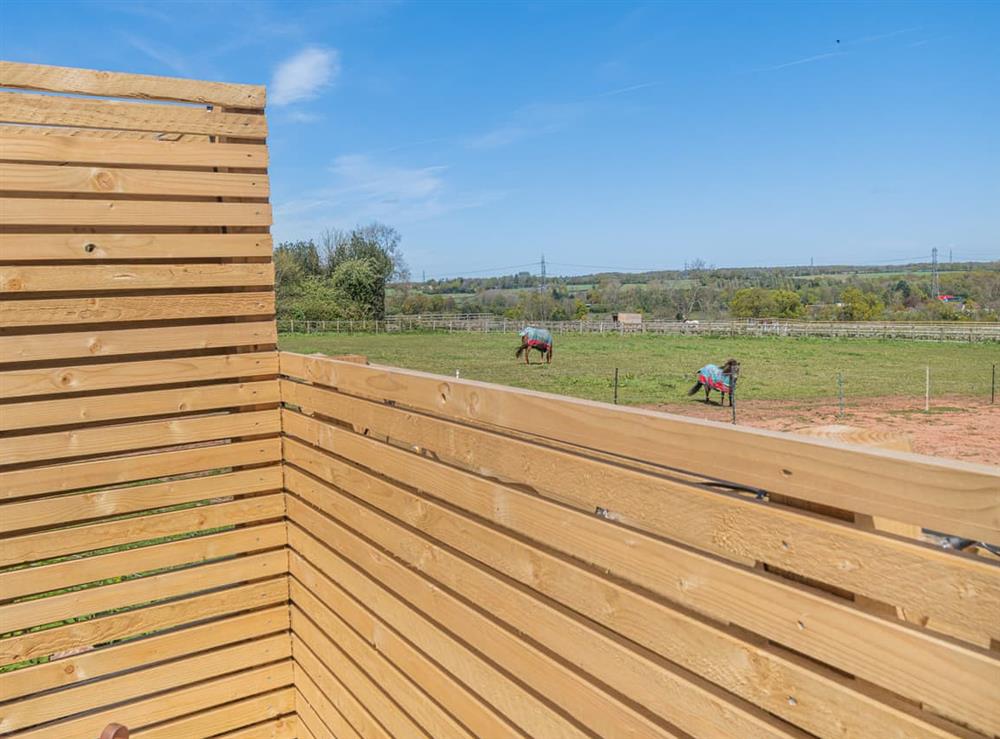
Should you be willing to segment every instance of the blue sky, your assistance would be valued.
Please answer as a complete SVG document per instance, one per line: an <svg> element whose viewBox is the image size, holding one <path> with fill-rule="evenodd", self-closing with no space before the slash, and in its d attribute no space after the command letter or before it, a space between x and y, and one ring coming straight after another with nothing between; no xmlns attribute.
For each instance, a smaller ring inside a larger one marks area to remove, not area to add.
<svg viewBox="0 0 1000 739"><path fill-rule="evenodd" d="M442 276L533 263L544 252L552 273L578 273L600 268L673 268L698 257L718 266L894 262L928 255L934 245L958 259L1000 258L1000 3L417 3L323 3L5 2L0 17L0 57L14 60L269 85L275 238L293 240L375 219L398 227L413 275Z"/></svg>

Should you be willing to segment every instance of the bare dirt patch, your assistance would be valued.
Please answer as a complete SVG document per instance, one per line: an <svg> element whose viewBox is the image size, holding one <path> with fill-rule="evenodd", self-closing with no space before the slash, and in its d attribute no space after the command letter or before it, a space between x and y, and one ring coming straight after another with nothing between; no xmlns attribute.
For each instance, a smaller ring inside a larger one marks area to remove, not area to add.
<svg viewBox="0 0 1000 739"><path fill-rule="evenodd" d="M935 456L1000 466L1000 405L983 404L980 398L951 396L935 398L928 413L924 412L922 399L894 397L855 399L847 406L845 416L839 417L837 399L794 400L790 401L768 400L737 400L738 424L779 431L793 431L805 428L831 424L842 424L865 429L904 434L908 437L914 452ZM730 420L730 408L692 400L687 402L648 405L644 407L680 415L725 422Z"/></svg>

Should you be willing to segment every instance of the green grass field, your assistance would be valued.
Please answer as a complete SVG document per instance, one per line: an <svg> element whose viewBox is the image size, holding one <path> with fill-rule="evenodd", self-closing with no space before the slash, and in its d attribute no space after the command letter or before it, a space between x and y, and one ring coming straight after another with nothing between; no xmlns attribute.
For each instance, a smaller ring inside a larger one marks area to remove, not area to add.
<svg viewBox="0 0 1000 739"><path fill-rule="evenodd" d="M345 334L281 335L280 348L305 353L366 354L371 362L428 371L453 376L458 369L462 377L604 401L612 400L614 369L620 368L619 402L637 404L682 401L696 370L708 362L720 363L732 355L743 363L738 395L745 399L800 399L837 397L837 372L844 374L845 392L852 398L886 395L924 397L925 365L931 368L932 394L990 397L991 363L1000 363L1000 346L994 343L968 344L856 339L718 338L710 337L565 335L556 337L553 364L538 364L540 354L533 352L531 367L513 357L518 340L514 334Z"/></svg>

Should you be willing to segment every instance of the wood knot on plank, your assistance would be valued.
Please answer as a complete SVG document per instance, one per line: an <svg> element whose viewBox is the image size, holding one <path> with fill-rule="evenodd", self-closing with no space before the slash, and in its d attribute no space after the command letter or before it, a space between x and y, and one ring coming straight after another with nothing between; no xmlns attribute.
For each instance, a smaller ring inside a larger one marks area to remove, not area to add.
<svg viewBox="0 0 1000 739"><path fill-rule="evenodd" d="M91 178L94 189L100 191L114 191L117 185L115 176L110 172L106 170L97 170Z"/></svg>
<svg viewBox="0 0 1000 739"><path fill-rule="evenodd" d="M12 276L2 281L2 290L8 292L17 292L23 290L23 281L20 277Z"/></svg>

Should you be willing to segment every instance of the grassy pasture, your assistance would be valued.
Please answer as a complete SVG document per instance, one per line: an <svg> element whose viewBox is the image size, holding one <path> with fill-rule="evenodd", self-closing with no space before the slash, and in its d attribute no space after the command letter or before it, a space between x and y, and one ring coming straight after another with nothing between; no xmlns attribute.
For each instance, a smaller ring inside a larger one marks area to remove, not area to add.
<svg viewBox="0 0 1000 739"><path fill-rule="evenodd" d="M857 339L686 337L682 336L565 334L556 337L553 364L538 364L540 355L533 353L531 367L514 358L517 335L462 333L353 334L294 334L280 336L280 348L304 353L365 354L373 362L453 376L457 369L461 377L597 400L611 401L615 366L620 370L620 403L641 404L683 400L697 369L708 362L721 363L731 355L743 363L738 395L746 399L800 399L837 397L837 372L843 375L848 397L902 396L923 397L926 365L931 369L932 394L989 397L991 364L1000 362L1000 346L994 343L970 344Z"/></svg>

